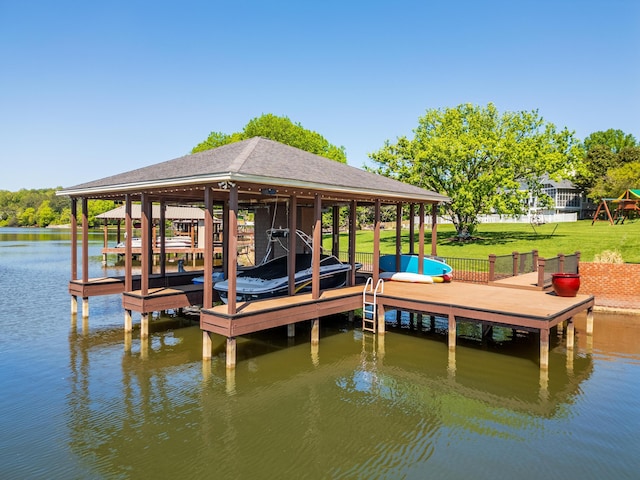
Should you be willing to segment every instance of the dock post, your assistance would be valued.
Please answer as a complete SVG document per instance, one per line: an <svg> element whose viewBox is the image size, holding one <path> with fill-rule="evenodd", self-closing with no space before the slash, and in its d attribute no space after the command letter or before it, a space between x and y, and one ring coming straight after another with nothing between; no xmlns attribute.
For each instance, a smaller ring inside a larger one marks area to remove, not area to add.
<svg viewBox="0 0 640 480"><path fill-rule="evenodd" d="M319 331L320 333L319 322L320 322L319 318L316 318L311 320L311 345L315 345L319 344Z"/></svg>
<svg viewBox="0 0 640 480"><path fill-rule="evenodd" d="M540 329L540 369L547 370L549 366L549 329Z"/></svg>
<svg viewBox="0 0 640 480"><path fill-rule="evenodd" d="M295 324L290 324L288 325L287 326L287 335L290 339L291 338L295 337Z"/></svg>
<svg viewBox="0 0 640 480"><path fill-rule="evenodd" d="M455 315L454 316L451 312L448 317L448 347L450 350L455 349L456 345L456 337L457 331Z"/></svg>
<svg viewBox="0 0 640 480"><path fill-rule="evenodd" d="M449 349L448 356L448 360L447 371L448 375L451 379L455 377L456 369L456 354L455 349Z"/></svg>
<svg viewBox="0 0 640 480"><path fill-rule="evenodd" d="M592 307L587 310L587 314L586 331L587 335L593 335L593 324L594 318L593 311L593 307Z"/></svg>
<svg viewBox="0 0 640 480"><path fill-rule="evenodd" d="M131 353L132 339L132 334L130 331L128 332L125 331L124 340L124 351L127 353Z"/></svg>
<svg viewBox="0 0 640 480"><path fill-rule="evenodd" d="M229 369L233 369L236 365L236 337L228 337L226 347L226 367Z"/></svg>
<svg viewBox="0 0 640 480"><path fill-rule="evenodd" d="M211 337L209 332L202 330L202 337L203 340L202 345L202 354L203 360L210 360L212 357L212 342Z"/></svg>
<svg viewBox="0 0 640 480"><path fill-rule="evenodd" d="M89 316L89 301L88 297L83 297L82 303L83 301L82 314L83 318L88 318Z"/></svg>
<svg viewBox="0 0 640 480"><path fill-rule="evenodd" d="M557 325L557 335L560 339L563 335L564 325L564 322L559 322Z"/></svg>
<svg viewBox="0 0 640 480"><path fill-rule="evenodd" d="M385 311L384 307L385 306L380 303L378 303L377 324L377 330L378 334L383 335L385 334Z"/></svg>
<svg viewBox="0 0 640 480"><path fill-rule="evenodd" d="M147 338L149 334L149 313L142 313L141 316L141 321L140 338Z"/></svg>
<svg viewBox="0 0 640 480"><path fill-rule="evenodd" d="M569 319L567 322L566 337L566 348L572 350L573 350L574 346L574 338L575 328L574 324L573 319Z"/></svg>
<svg viewBox="0 0 640 480"><path fill-rule="evenodd" d="M73 315L77 315L78 311L78 303L77 296L72 295L71 298L71 314Z"/></svg>
<svg viewBox="0 0 640 480"><path fill-rule="evenodd" d="M124 328L125 332L131 332L132 330L132 311L129 309L125 309Z"/></svg>

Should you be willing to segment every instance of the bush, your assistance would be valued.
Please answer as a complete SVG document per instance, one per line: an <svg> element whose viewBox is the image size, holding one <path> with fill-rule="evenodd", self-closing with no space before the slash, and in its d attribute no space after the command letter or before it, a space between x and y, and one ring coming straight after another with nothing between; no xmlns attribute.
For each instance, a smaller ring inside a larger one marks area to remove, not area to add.
<svg viewBox="0 0 640 480"><path fill-rule="evenodd" d="M594 263L603 263L620 264L624 263L621 254L616 251L606 250L600 253L599 253L594 256Z"/></svg>

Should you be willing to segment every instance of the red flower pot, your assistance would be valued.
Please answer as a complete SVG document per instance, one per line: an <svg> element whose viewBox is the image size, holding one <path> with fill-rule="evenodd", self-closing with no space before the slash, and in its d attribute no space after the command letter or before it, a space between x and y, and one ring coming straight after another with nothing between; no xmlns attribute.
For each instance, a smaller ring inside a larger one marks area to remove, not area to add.
<svg viewBox="0 0 640 480"><path fill-rule="evenodd" d="M577 294L580 287L580 275L576 273L556 273L552 275L552 286L556 295L564 297L575 297Z"/></svg>

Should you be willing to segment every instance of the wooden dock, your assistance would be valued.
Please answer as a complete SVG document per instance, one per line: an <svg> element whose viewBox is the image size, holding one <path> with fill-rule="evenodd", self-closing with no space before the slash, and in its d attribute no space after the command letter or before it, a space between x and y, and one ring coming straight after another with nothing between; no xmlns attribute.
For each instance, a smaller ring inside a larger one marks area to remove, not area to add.
<svg viewBox="0 0 640 480"><path fill-rule="evenodd" d="M71 296L85 298L96 296L119 294L124 293L125 283L125 276L116 276L114 277L103 277L89 278L86 282L79 279L70 281L68 289ZM191 283L192 278L199 276L203 274L203 270L194 270L186 272L171 272L164 275L151 275L149 278L149 286L153 288L164 287L169 287ZM141 279L140 275L132 275L132 290L138 290L141 288Z"/></svg>
<svg viewBox="0 0 640 480"><path fill-rule="evenodd" d="M456 340L456 325L458 321L476 321L488 326L496 325L540 333L540 366L544 369L548 368L549 330L561 323L567 322L567 342L573 347L573 325L571 321L576 314L587 311L592 327L593 296L560 297L544 291L454 282L441 284L417 284L397 282L386 282L376 296L377 312L377 334L384 334L385 328L384 318L386 310L398 310L448 317L448 347L455 350ZM307 320L313 321L311 344L318 343L319 318L336 313L352 311L363 307L363 285L324 291L317 300L306 294L237 304L237 313L233 315L228 314L226 305L222 305L201 311L200 326L204 333L203 355L206 359L211 355L209 333L216 333L227 337L227 366L235 366L235 337L241 335ZM373 295L366 293L367 301L373 301Z"/></svg>

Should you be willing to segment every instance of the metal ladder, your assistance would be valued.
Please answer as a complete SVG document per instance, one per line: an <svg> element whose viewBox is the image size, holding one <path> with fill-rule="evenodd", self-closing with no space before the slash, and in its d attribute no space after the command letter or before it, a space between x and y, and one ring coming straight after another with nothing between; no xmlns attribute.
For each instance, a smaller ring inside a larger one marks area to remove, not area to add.
<svg viewBox="0 0 640 480"><path fill-rule="evenodd" d="M363 293L362 324L362 330L376 333L377 324L376 320L377 314L377 293L383 293L384 289L384 280L379 278L374 290L373 285L373 277L368 277ZM372 294L373 296L373 301L367 301L367 293Z"/></svg>

